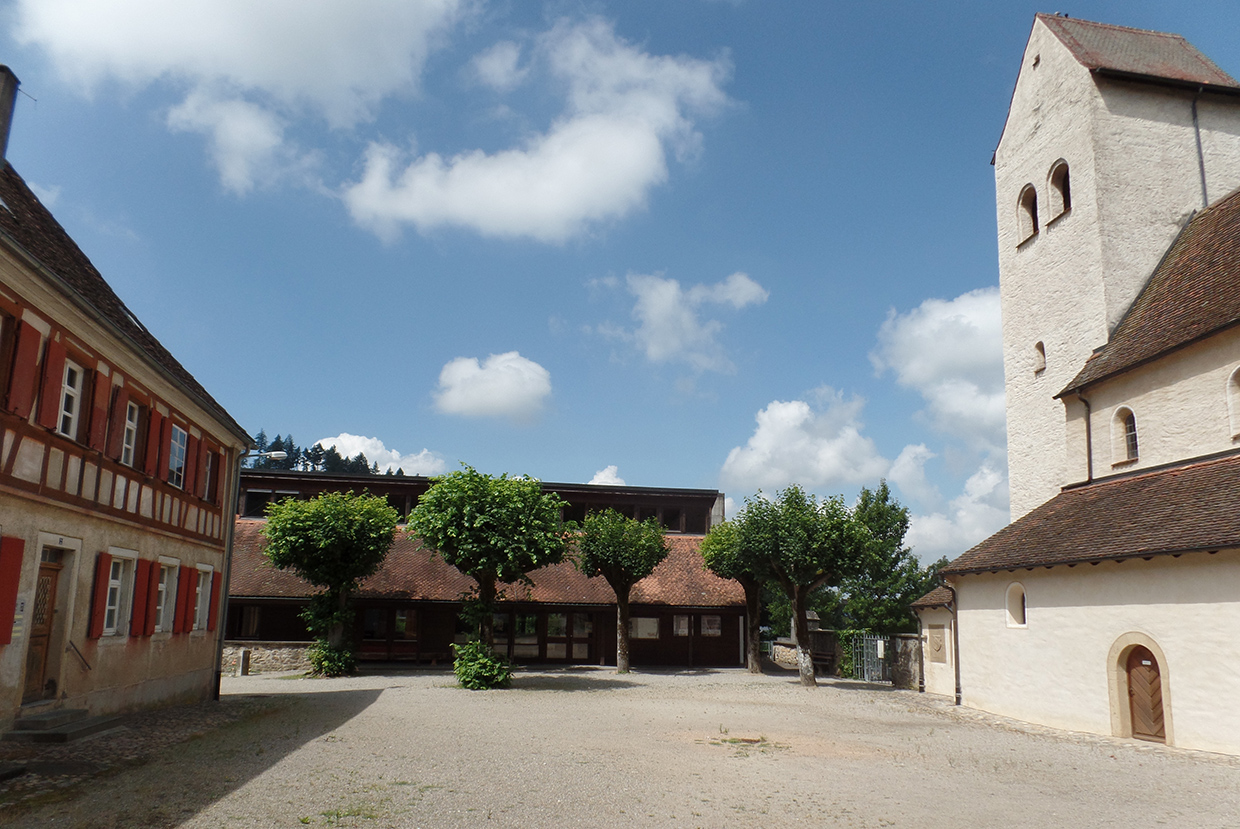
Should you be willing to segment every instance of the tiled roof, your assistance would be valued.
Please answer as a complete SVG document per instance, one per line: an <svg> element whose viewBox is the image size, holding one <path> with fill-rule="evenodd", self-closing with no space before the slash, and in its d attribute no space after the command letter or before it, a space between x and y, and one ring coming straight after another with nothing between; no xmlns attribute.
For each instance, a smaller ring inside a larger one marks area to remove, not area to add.
<svg viewBox="0 0 1240 829"><path fill-rule="evenodd" d="M1097 350L1061 394L1069 393L1240 322L1240 189L1196 215L1183 230L1104 346Z"/></svg>
<svg viewBox="0 0 1240 829"><path fill-rule="evenodd" d="M743 591L737 582L720 579L704 569L699 547L703 536L668 536L670 554L649 577L634 586L630 598L631 603L701 607L744 605ZM474 586L473 581L398 530L396 540L379 572L363 582L359 596L431 601L455 601ZM229 593L231 597L301 598L314 591L307 583L289 572L276 570L261 552L266 544L261 532L265 521L242 519L237 520ZM615 605L614 594L604 578L586 578L569 562L532 572L533 586L507 585L502 599L569 604Z"/></svg>
<svg viewBox="0 0 1240 829"><path fill-rule="evenodd" d="M143 326L118 297L86 256L52 215L39 201L9 163L4 163L0 175L0 234L62 281L69 290L86 303L123 336L127 338L161 370L223 424L236 432L237 436L246 436L245 431L147 329Z"/></svg>
<svg viewBox="0 0 1240 829"><path fill-rule="evenodd" d="M1240 89L1240 84L1179 35L1117 26L1039 13L1036 18L1043 22L1071 52L1078 62L1091 70L1099 70L1191 84L1201 84Z"/></svg>
<svg viewBox="0 0 1240 829"><path fill-rule="evenodd" d="M961 555L943 571L948 575L1058 565L1240 547L1240 453L1195 461L1172 467L1120 476L1068 489Z"/></svg>
<svg viewBox="0 0 1240 829"><path fill-rule="evenodd" d="M940 585L910 604L912 608L929 608L950 606L953 598L952 591L948 588Z"/></svg>

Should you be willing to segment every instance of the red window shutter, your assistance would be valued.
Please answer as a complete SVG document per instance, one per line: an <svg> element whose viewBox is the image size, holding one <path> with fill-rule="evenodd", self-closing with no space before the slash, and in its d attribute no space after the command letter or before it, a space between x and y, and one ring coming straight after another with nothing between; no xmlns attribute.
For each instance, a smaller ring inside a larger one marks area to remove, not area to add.
<svg viewBox="0 0 1240 829"><path fill-rule="evenodd" d="M37 373L37 365L41 335L38 330L25 321L21 321L18 328L13 370L7 392L6 409L24 420L29 416L33 405Z"/></svg>
<svg viewBox="0 0 1240 829"><path fill-rule="evenodd" d="M36 422L49 429L56 429L60 414L64 376L65 348L59 341L49 339L44 360L44 371Z"/></svg>
<svg viewBox="0 0 1240 829"><path fill-rule="evenodd" d="M144 631L144 635L148 636L153 634L158 620L156 616L158 605L158 591L161 574L161 565L153 560L151 564L151 574L148 586L148 592L145 598L147 607ZM172 597L166 597L165 601L171 600Z"/></svg>
<svg viewBox="0 0 1240 829"><path fill-rule="evenodd" d="M183 477L183 489L187 494L196 496L198 494L196 481L198 452L198 439L188 435L187 440L184 472Z"/></svg>
<svg viewBox="0 0 1240 829"><path fill-rule="evenodd" d="M206 440L200 440L198 446L196 465L196 478L192 494L205 499L209 494L205 491L209 452Z"/></svg>
<svg viewBox="0 0 1240 829"><path fill-rule="evenodd" d="M197 572L196 568L181 565L179 576L177 605L175 609L174 633L184 633L192 630L193 618L193 600L197 579Z"/></svg>
<svg viewBox="0 0 1240 829"><path fill-rule="evenodd" d="M208 614L207 631L213 631L216 629L218 614L220 607L220 595L222 583L222 575L219 571L215 571L212 576L210 605Z"/></svg>
<svg viewBox="0 0 1240 829"><path fill-rule="evenodd" d="M119 461L122 455L124 434L129 398L128 391L121 387L117 387L114 392L106 449L106 453L108 457Z"/></svg>
<svg viewBox="0 0 1240 829"><path fill-rule="evenodd" d="M163 419L159 412L152 406L149 412L144 469L146 475L153 477L158 476L160 449L160 438L162 431L162 423Z"/></svg>
<svg viewBox="0 0 1240 829"><path fill-rule="evenodd" d="M108 427L108 405L112 387L111 379L96 371L93 375L93 404L90 419L90 424L87 444L90 448L103 452L106 447L106 443Z"/></svg>
<svg viewBox="0 0 1240 829"><path fill-rule="evenodd" d="M140 559L135 562L135 571L130 629L130 637L145 636L147 608L147 600L152 561Z"/></svg>
<svg viewBox="0 0 1240 829"><path fill-rule="evenodd" d="M112 556L106 552L99 552L97 560L92 605L87 637L91 639L97 639L101 637L104 629Z"/></svg>
<svg viewBox="0 0 1240 829"><path fill-rule="evenodd" d="M16 537L2 537L0 541L0 645L11 644L12 629L14 621L24 550L24 540Z"/></svg>
<svg viewBox="0 0 1240 829"><path fill-rule="evenodd" d="M171 418L164 418L163 421L159 446L159 460L156 475L162 480L167 482L170 478L170 449L173 424Z"/></svg>

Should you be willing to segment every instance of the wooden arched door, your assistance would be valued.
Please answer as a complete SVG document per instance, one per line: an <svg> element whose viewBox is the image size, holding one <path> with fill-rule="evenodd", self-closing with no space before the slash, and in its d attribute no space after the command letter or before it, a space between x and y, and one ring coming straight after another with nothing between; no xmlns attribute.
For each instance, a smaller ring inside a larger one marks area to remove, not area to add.
<svg viewBox="0 0 1240 829"><path fill-rule="evenodd" d="M1163 699L1159 667L1156 659L1150 650L1142 646L1135 646L1129 655L1126 666L1133 738L1161 742L1166 742L1164 722Z"/></svg>

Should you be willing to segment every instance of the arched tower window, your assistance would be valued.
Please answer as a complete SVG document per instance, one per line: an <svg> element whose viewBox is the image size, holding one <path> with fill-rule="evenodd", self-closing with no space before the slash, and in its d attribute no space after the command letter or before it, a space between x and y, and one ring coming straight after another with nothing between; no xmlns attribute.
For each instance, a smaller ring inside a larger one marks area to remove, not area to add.
<svg viewBox="0 0 1240 829"><path fill-rule="evenodd" d="M1036 191L1032 184L1027 184L1021 193L1018 205L1018 217L1020 236L1022 243L1037 234L1039 230L1037 199Z"/></svg>
<svg viewBox="0 0 1240 829"><path fill-rule="evenodd" d="M1230 433L1234 437L1240 437L1240 367L1230 375L1227 384L1227 400L1229 416Z"/></svg>
<svg viewBox="0 0 1240 829"><path fill-rule="evenodd" d="M1068 164L1061 159L1053 165L1049 177L1048 197L1051 221L1071 210L1071 195L1069 171Z"/></svg>
<svg viewBox="0 0 1240 829"><path fill-rule="evenodd" d="M1119 464L1137 460L1139 456L1137 429L1134 412L1127 407L1121 407L1115 411L1111 430L1112 438L1113 463Z"/></svg>
<svg viewBox="0 0 1240 829"><path fill-rule="evenodd" d="M1025 590L1020 583L1011 583L1007 589L1006 594L1007 627L1027 627L1027 602Z"/></svg>
<svg viewBox="0 0 1240 829"><path fill-rule="evenodd" d="M1046 355L1044 343L1038 340L1034 347L1034 371L1035 375L1040 375L1046 368Z"/></svg>

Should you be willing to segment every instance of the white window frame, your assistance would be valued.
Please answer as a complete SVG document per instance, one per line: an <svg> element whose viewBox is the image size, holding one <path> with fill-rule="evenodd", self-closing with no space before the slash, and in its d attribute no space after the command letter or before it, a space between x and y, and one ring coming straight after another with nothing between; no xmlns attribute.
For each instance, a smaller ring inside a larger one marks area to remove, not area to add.
<svg viewBox="0 0 1240 829"><path fill-rule="evenodd" d="M194 615L192 631L206 630L209 615L213 569L210 565L197 565L197 579L194 592Z"/></svg>
<svg viewBox="0 0 1240 829"><path fill-rule="evenodd" d="M60 434L71 439L76 439L81 413L81 401L84 385L84 369L71 359L66 359L64 364L60 405L56 431ZM76 376L76 382L71 382L71 376Z"/></svg>
<svg viewBox="0 0 1240 829"><path fill-rule="evenodd" d="M132 468L135 464L137 442L141 409L140 404L128 400L124 427L122 447L121 463Z"/></svg>
<svg viewBox="0 0 1240 829"><path fill-rule="evenodd" d="M159 568L157 590L158 594L156 608L156 616L155 633L171 633L174 627L175 611L180 561L176 559L160 556L157 563Z"/></svg>
<svg viewBox="0 0 1240 829"><path fill-rule="evenodd" d="M185 467L187 455L188 432L174 423L171 429L171 438L169 454L169 467L168 484L184 490Z"/></svg>
<svg viewBox="0 0 1240 829"><path fill-rule="evenodd" d="M128 632L132 608L135 564L137 557L137 551L112 549L108 550L111 557L109 569L109 581L105 605L105 610L103 636L125 636Z"/></svg>

